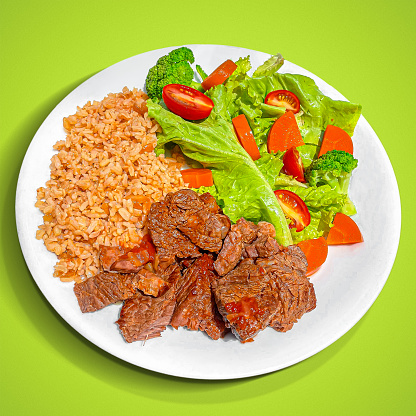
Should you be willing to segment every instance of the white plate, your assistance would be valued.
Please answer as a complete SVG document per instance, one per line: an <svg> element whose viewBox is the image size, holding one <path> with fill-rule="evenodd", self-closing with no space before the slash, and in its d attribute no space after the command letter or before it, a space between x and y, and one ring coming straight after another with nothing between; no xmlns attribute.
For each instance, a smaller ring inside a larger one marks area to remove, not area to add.
<svg viewBox="0 0 416 416"><path fill-rule="evenodd" d="M30 144L22 165L16 193L16 216L19 239L25 259L33 277L43 294L58 313L79 333L96 345L111 354L135 365L165 374L198 379L231 379L263 374L284 368L312 356L331 344L353 327L372 305L386 282L396 255L400 233L401 213L398 187L392 167L381 143L367 121L361 116L353 136L355 156L360 161L351 181L351 196L357 207L358 213L355 217L366 241L358 245L330 247L328 259L319 272L312 276L317 298L317 308L303 316L291 331L282 334L268 328L258 335L253 343L241 344L230 334L224 340L214 341L203 333L168 328L160 338L128 344L123 340L116 323L121 305L114 305L90 314L81 313L74 295L72 283L63 283L53 277L53 269L56 259L35 236L38 225L42 223L42 214L35 206L37 188L44 185L50 176L49 166L55 142L65 138L62 122L63 117L75 113L77 106L82 106L89 100L101 100L110 92L120 92L124 86L143 88L147 71L162 56L174 48L165 48L131 57L102 71L83 83L58 104L41 126ZM208 72L214 70L220 63L229 58L234 60L249 55L254 69L271 55L247 49L214 45L187 45L193 50L197 62ZM280 72L300 73L313 78L323 92L332 98L346 100L336 90L306 70L286 61Z"/></svg>

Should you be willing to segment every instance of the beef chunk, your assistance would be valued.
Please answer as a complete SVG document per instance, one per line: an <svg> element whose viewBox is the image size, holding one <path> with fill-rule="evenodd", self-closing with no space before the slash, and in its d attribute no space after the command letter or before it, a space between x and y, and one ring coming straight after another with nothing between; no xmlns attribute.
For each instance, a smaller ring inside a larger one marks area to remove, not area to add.
<svg viewBox="0 0 416 416"><path fill-rule="evenodd" d="M149 295L157 297L164 293L170 287L169 283L155 274L145 269L141 269L137 274L140 279L139 279L137 288L142 291L145 295Z"/></svg>
<svg viewBox="0 0 416 416"><path fill-rule="evenodd" d="M156 247L159 258L159 268L164 269L174 262L176 258L193 258L201 256L200 249L217 252L221 249L222 239L228 231L230 224L228 217L218 213L219 209L212 197L207 196L201 197L195 192L189 189L184 189L173 193L169 193L163 201L152 204L148 217L148 226L149 232Z"/></svg>
<svg viewBox="0 0 416 416"><path fill-rule="evenodd" d="M240 218L236 223L236 225L242 235L242 240L244 244L249 244L257 237L259 230L259 226L250 221L245 220L244 218Z"/></svg>
<svg viewBox="0 0 416 416"><path fill-rule="evenodd" d="M272 288L269 283L269 279L265 271L257 266L252 259L245 259L233 270L225 276L212 284L212 288L219 311L236 337L243 342L251 341L256 336L258 332L266 328L279 307L278 301L272 293Z"/></svg>
<svg viewBox="0 0 416 416"><path fill-rule="evenodd" d="M244 248L243 256L252 258L263 257L268 257L272 256L280 251L280 247L275 239L265 234L261 234L252 244L247 244Z"/></svg>
<svg viewBox="0 0 416 416"><path fill-rule="evenodd" d="M129 250L121 246L113 246L115 247L100 245L99 250L99 258L103 271L111 271L111 266L122 256Z"/></svg>
<svg viewBox="0 0 416 416"><path fill-rule="evenodd" d="M215 253L219 252L222 246L222 240L227 234L231 225L229 218L224 215L218 214L213 214L207 209L202 209L189 217L184 225L179 225L178 229L187 236L196 245L202 249Z"/></svg>
<svg viewBox="0 0 416 416"><path fill-rule="evenodd" d="M243 236L239 228L236 224L233 224L229 232L225 238L223 244L223 246L214 264L215 271L217 272L219 276L223 276L232 270L237 264L240 260L242 256L243 246Z"/></svg>
<svg viewBox="0 0 416 416"><path fill-rule="evenodd" d="M110 304L129 298L135 294L139 283L140 277L135 274L120 274L104 272L79 283L75 283L73 290L77 298L80 308L83 313L88 312L92 312L101 309Z"/></svg>
<svg viewBox="0 0 416 416"><path fill-rule="evenodd" d="M274 226L270 223L264 221L261 221L257 224L258 228L258 236L262 235L266 235L270 237L275 238L276 236L276 231Z"/></svg>
<svg viewBox="0 0 416 416"><path fill-rule="evenodd" d="M271 277L271 281L273 288L279 299L281 306L273 318L270 326L279 331L284 332L292 328L294 323L301 318L303 314L313 310L316 306L316 298L313 285L305 275L307 266L307 262L303 252L298 246L291 246L282 248L278 255L268 259L257 259L257 265L263 268Z"/></svg>
<svg viewBox="0 0 416 416"><path fill-rule="evenodd" d="M195 260L190 267L185 270L183 277L176 289L177 302L175 310L170 324L175 328L182 327L186 327L191 330L198 330L205 331L211 338L216 340L224 336L226 331L225 324L217 311L211 290L211 283L215 280L216 276L213 270L213 261L211 255L204 254L203 256Z"/></svg>
<svg viewBox="0 0 416 416"><path fill-rule="evenodd" d="M211 213L216 214L221 212L220 208L217 203L214 197L209 193L206 193L199 195L200 201L201 199L205 206Z"/></svg>
<svg viewBox="0 0 416 416"><path fill-rule="evenodd" d="M259 227L253 223L242 218L231 226L231 230L225 238L222 249L217 258L214 264L214 268L219 275L223 276L232 270L238 263L241 260L243 252L243 247L248 244L253 242L258 235ZM255 256L245 256L248 257L257 257L257 251Z"/></svg>
<svg viewBox="0 0 416 416"><path fill-rule="evenodd" d="M143 236L143 237L139 245L129 249L120 246L110 247L101 245L99 255L100 260L103 270L108 271L113 271L123 273L136 273L147 263L153 261L155 257L155 248L148 234Z"/></svg>
<svg viewBox="0 0 416 416"><path fill-rule="evenodd" d="M182 258L193 257L197 257L201 255L200 251L197 246L193 243L177 229L177 226L187 221L190 212L194 213L193 209L186 210L186 205L182 203L180 198L177 198L179 207L174 205L176 201L171 194L168 194L164 201L152 204L150 210L148 217L148 228L159 257L159 266L162 270L174 262L176 257ZM192 198L200 208L203 204L197 198Z"/></svg>
<svg viewBox="0 0 416 416"><path fill-rule="evenodd" d="M307 269L307 262L306 257L300 248L295 245L286 247L280 246L279 252L269 258L259 259L257 260L257 264L265 268L269 271L274 271L278 272L289 273L295 270L301 274L305 274Z"/></svg>
<svg viewBox="0 0 416 416"><path fill-rule="evenodd" d="M265 222L260 222L256 225L252 224L253 230L256 230L256 235L248 241L248 239L245 243L243 253L243 257L255 258L260 257L268 257L272 256L280 251L280 247L275 238L276 233L273 225L269 223Z"/></svg>
<svg viewBox="0 0 416 416"><path fill-rule="evenodd" d="M212 286L218 309L235 335L244 342L249 340L268 325L279 331L284 332L292 328L293 324L305 313L315 308L316 300L313 286L305 275L307 264L304 254L297 245L288 247L281 247L269 257L261 258L247 258L241 261L236 268L220 279L214 282Z"/></svg>
<svg viewBox="0 0 416 416"><path fill-rule="evenodd" d="M121 310L119 319L116 322L125 340L130 343L134 341L151 339L160 336L161 332L165 330L171 319L175 304L175 297L173 287L163 295L157 298L137 294L133 297L125 301Z"/></svg>

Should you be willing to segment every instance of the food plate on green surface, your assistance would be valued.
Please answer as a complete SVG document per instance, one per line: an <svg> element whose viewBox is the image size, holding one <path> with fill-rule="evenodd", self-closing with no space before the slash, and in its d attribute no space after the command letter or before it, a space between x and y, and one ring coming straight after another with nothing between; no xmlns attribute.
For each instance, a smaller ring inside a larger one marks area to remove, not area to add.
<svg viewBox="0 0 416 416"><path fill-rule="evenodd" d="M60 316L84 337L108 353L137 366L169 375L202 379L234 379L268 373L297 363L317 353L334 342L356 324L377 298L389 275L397 250L400 232L400 200L394 172L382 145L371 127L361 114L353 133L354 157L360 162L351 179L349 194L357 212L353 217L364 236L364 243L353 245L330 246L327 260L318 272L309 277L315 288L317 301L316 308L303 316L290 331L283 333L267 328L256 337L254 342L241 343L230 334L215 342L200 331L166 328L161 337L143 342L127 343L120 335L119 329L115 323L119 317L120 305L112 305L91 314L83 314L80 310L73 292L73 282L63 282L53 277L56 256L47 250L41 240L36 239L36 233L43 220L42 213L35 206L37 189L49 180L51 159L55 152L52 148L58 140L65 140L66 135L62 122L86 103L103 100L110 93L121 93L125 87L143 89L148 71L159 58L175 48L171 47L144 53L122 61L98 73L82 84L61 101L45 120L33 139L22 164L16 195L16 216L19 238L24 256L33 277L43 294ZM188 45L195 55L195 60L208 74L228 59L235 61L242 57L250 56L252 68L256 68L270 58L270 54L235 47L215 45ZM286 60L278 72L282 74L300 74L312 78L323 94L335 100L347 101L342 95L318 77Z"/></svg>

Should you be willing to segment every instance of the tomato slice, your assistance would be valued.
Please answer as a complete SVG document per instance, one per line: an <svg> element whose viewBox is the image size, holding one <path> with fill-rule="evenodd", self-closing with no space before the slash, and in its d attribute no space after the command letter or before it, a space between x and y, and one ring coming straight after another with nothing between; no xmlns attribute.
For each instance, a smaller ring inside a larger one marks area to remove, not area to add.
<svg viewBox="0 0 416 416"><path fill-rule="evenodd" d="M294 114L290 110L276 119L269 131L267 141L267 147L269 153L288 150L292 147L296 147L304 145L304 142L299 128Z"/></svg>
<svg viewBox="0 0 416 416"><path fill-rule="evenodd" d="M329 151L334 150L342 150L347 152L353 155L353 142L349 134L342 129L336 126L332 125L327 125L324 133L320 150L318 156L319 157Z"/></svg>
<svg viewBox="0 0 416 416"><path fill-rule="evenodd" d="M119 271L121 265L121 269L126 270L126 268L132 271L136 270L137 271L140 267L149 262L153 262L155 258L156 252L155 248L149 234L143 235L143 237L139 245L134 247L129 251L116 259L111 266L111 271Z"/></svg>
<svg viewBox="0 0 416 416"><path fill-rule="evenodd" d="M286 174L292 176L300 182L306 182L304 176L304 170L302 160L299 152L296 147L292 147L287 150L283 156L283 165L284 163L283 169Z"/></svg>
<svg viewBox="0 0 416 416"><path fill-rule="evenodd" d="M281 107L285 107L287 111L291 111L295 114L300 111L300 102L297 96L293 93L287 90L276 90L271 92L266 96L265 100L265 104Z"/></svg>
<svg viewBox="0 0 416 416"><path fill-rule="evenodd" d="M306 274L307 278L316 272L320 269L320 267L325 263L328 253L328 246L326 241L324 237L319 237L319 238L301 241L297 244L301 249L304 253L307 259L308 264Z"/></svg>
<svg viewBox="0 0 416 416"><path fill-rule="evenodd" d="M327 237L327 245L350 244L359 243L364 241L363 237L360 230L358 226L352 218L342 213L338 212L334 218L333 225L330 229L329 233Z"/></svg>
<svg viewBox="0 0 416 416"><path fill-rule="evenodd" d="M289 226L289 228L296 228L297 232L301 231L310 224L310 214L308 209L306 205L302 199L298 195L293 192L286 190L276 190L274 193L285 215L293 221Z"/></svg>
<svg viewBox="0 0 416 416"><path fill-rule="evenodd" d="M214 105L213 101L203 93L191 87L179 84L168 84L163 88L162 95L163 100L169 110L187 120L199 120L208 117L211 112Z"/></svg>
<svg viewBox="0 0 416 416"><path fill-rule="evenodd" d="M215 86L222 84L225 80L229 78L232 73L237 69L237 65L231 60L227 60L218 67L206 78L205 78L201 84L206 91Z"/></svg>
<svg viewBox="0 0 416 416"><path fill-rule="evenodd" d="M210 169L198 168L191 168L182 170L180 170L185 183L188 183L190 188L198 188L202 186L208 187L213 185L213 178L212 173Z"/></svg>
<svg viewBox="0 0 416 416"><path fill-rule="evenodd" d="M261 156L258 148L252 131L246 118L244 114L240 114L240 115L232 119L233 126L234 126L237 137L240 143L253 160L258 160Z"/></svg>

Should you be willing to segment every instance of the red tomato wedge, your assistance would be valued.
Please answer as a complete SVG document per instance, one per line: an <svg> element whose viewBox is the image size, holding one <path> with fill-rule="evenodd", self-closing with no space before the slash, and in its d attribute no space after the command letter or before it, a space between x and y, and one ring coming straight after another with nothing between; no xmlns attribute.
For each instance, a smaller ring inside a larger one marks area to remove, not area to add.
<svg viewBox="0 0 416 416"><path fill-rule="evenodd" d="M300 102L297 96L293 93L287 90L276 90L269 93L265 98L265 104L281 107L285 107L287 111L291 111L294 113L298 113L300 110Z"/></svg>
<svg viewBox="0 0 416 416"><path fill-rule="evenodd" d="M307 271L306 272L306 277L316 273L326 260L328 253L328 246L326 241L324 237L319 237L319 238L302 241L297 244L301 249L304 253L307 259L308 263Z"/></svg>
<svg viewBox="0 0 416 416"><path fill-rule="evenodd" d="M149 262L153 262L155 258L156 251L152 241L149 234L143 235L143 237L139 245L134 247L129 251L123 255L118 258L116 262L112 265L111 270L118 271L118 265L122 264L124 269L127 266L132 269L136 269L140 267Z"/></svg>
<svg viewBox="0 0 416 416"><path fill-rule="evenodd" d="M191 87L179 84L167 84L162 91L162 98L168 109L174 113L187 120L199 120L208 117L211 112L214 105L213 101L203 93Z"/></svg>
<svg viewBox="0 0 416 416"><path fill-rule="evenodd" d="M218 67L202 82L202 86L206 91L215 86L221 84L237 69L237 65L231 60L227 60Z"/></svg>
<svg viewBox="0 0 416 416"><path fill-rule="evenodd" d="M325 130L321 146L318 157L324 154L329 151L334 150L342 150L347 152L353 155L353 143L351 137L342 129L338 127L332 125L328 125Z"/></svg>
<svg viewBox="0 0 416 416"><path fill-rule="evenodd" d="M277 119L272 126L269 132L268 137L267 144L269 153L274 152L280 151L284 151L292 147L297 147L305 144L302 137L293 112L288 111Z"/></svg>
<svg viewBox="0 0 416 416"><path fill-rule="evenodd" d="M232 122L237 136L240 143L254 161L260 158L260 153L254 138L254 135L244 114L240 114L240 115L232 119Z"/></svg>
<svg viewBox="0 0 416 416"><path fill-rule="evenodd" d="M304 176L304 172L303 163L299 152L296 147L292 147L287 150L283 156L283 165L284 163L283 169L286 174L292 176L300 182L306 182Z"/></svg>
<svg viewBox="0 0 416 416"><path fill-rule="evenodd" d="M213 185L213 179L211 170L207 169L202 168L198 169L188 169L180 170L185 183L188 183L190 188L198 188L202 186L206 186L208 187Z"/></svg>
<svg viewBox="0 0 416 416"><path fill-rule="evenodd" d="M342 213L337 213L334 218L333 225L329 232L326 240L328 245L351 244L362 242L364 241L363 237L359 228L352 218Z"/></svg>
<svg viewBox="0 0 416 416"><path fill-rule="evenodd" d="M309 211L306 205L302 199L298 195L293 192L286 190L275 190L274 193L285 215L293 221L289 226L289 228L296 228L297 232L301 231L310 224L310 219L311 219Z"/></svg>

